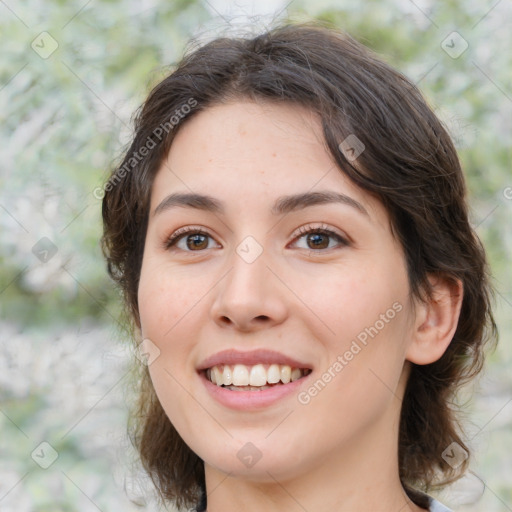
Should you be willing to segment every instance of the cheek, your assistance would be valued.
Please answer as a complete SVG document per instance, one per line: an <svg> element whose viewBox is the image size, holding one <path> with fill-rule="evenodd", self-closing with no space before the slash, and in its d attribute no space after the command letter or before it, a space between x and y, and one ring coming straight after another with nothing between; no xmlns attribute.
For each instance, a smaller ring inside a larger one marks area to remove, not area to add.
<svg viewBox="0 0 512 512"><path fill-rule="evenodd" d="M204 313L201 309L200 297L205 293L187 278L174 270L166 268L165 263L158 265L148 260L141 273L138 295L142 336L149 339L159 349L159 355L148 367L152 383L158 398L171 422L184 438L191 429L194 423L190 418L201 417L201 410L194 410L195 406L190 399L190 374L191 340L195 337L194 329L202 325L200 317L204 318Z"/></svg>
<svg viewBox="0 0 512 512"><path fill-rule="evenodd" d="M154 361L149 367L150 378L157 397L166 415L185 443L196 453L208 453L208 447L200 445L202 439L222 439L226 435L218 423L212 420L204 406L198 401L192 398L195 393L189 382L189 376L183 374L182 364L177 360L170 360L164 355Z"/></svg>
<svg viewBox="0 0 512 512"><path fill-rule="evenodd" d="M304 428L308 431L307 436L318 437L317 442L328 450L330 441L336 437L339 442L349 442L368 427L379 423L381 418L387 415L388 411L399 409L401 401L396 397L400 396L399 383L403 372L406 322L405 307L379 329L380 323L375 327L373 323L361 328L360 321L351 320L350 327L353 334L341 335L329 347L329 357L327 365L300 397L300 402L304 408ZM322 418L322 434L317 434L317 423L306 418Z"/></svg>
<svg viewBox="0 0 512 512"><path fill-rule="evenodd" d="M324 380L330 382L325 385L325 399L334 403L345 404L346 410L357 409L364 414L364 410L375 408L391 399L400 377L405 359L405 352L410 333L410 321L411 311L408 297L409 291L407 274L397 266L396 271L376 265L360 269L354 268L326 281L325 286L315 290L310 296L311 309L315 311L329 329L329 333L319 338L326 350L327 359L323 362L322 372L331 373L324 377L312 393L323 394Z"/></svg>
<svg viewBox="0 0 512 512"><path fill-rule="evenodd" d="M183 320L194 314L194 310L199 310L198 306L205 293L204 287L200 286L201 278L197 276L195 280L188 274L167 268L165 264L152 266L150 261L147 265L143 267L139 284L138 297L142 333L144 337L155 338L156 342L160 341L164 342L164 337L171 336Z"/></svg>
<svg viewBox="0 0 512 512"><path fill-rule="evenodd" d="M328 337L338 341L342 347L348 340L357 338L359 334L363 340L367 329L387 332L395 329L398 333L403 325L400 321L405 317L405 304L408 299L408 283L406 273L399 268L394 271L381 265L371 263L367 265L353 265L321 275L309 276L299 280L300 295L306 297L305 304L324 325L329 333Z"/></svg>

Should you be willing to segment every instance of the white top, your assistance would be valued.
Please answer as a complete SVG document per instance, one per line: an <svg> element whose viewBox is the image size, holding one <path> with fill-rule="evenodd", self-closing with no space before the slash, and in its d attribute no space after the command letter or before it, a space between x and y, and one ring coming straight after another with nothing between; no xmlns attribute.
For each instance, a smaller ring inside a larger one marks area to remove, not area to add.
<svg viewBox="0 0 512 512"><path fill-rule="evenodd" d="M452 512L452 511L438 501L430 497L430 505L429 512Z"/></svg>

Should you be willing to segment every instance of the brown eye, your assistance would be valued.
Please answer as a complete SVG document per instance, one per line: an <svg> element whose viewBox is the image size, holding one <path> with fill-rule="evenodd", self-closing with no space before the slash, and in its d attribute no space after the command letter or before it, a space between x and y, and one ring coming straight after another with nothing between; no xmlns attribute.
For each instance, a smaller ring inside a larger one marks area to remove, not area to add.
<svg viewBox="0 0 512 512"><path fill-rule="evenodd" d="M177 231L170 236L165 243L165 249L168 250L175 247L185 252L198 252L213 247L209 241L213 242L213 238L207 233L197 228L186 227Z"/></svg>
<svg viewBox="0 0 512 512"><path fill-rule="evenodd" d="M311 227L307 226L300 229L298 236L295 243L301 248L318 252L322 252L322 250L348 246L349 242L344 238L335 232L329 229L317 227ZM305 239L305 246L297 243L303 239Z"/></svg>
<svg viewBox="0 0 512 512"><path fill-rule="evenodd" d="M186 236L186 243L187 247L191 250L206 249L208 246L208 236L201 234L190 235Z"/></svg>
<svg viewBox="0 0 512 512"><path fill-rule="evenodd" d="M321 233L315 232L317 233L311 233L306 236L306 238L308 245L311 249L323 249L328 248L329 244L329 235L323 234L325 233Z"/></svg>

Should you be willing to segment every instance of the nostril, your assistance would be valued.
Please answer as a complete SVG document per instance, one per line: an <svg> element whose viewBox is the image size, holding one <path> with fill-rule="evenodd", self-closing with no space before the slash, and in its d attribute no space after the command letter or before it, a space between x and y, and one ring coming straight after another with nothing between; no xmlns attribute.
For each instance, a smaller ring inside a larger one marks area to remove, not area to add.
<svg viewBox="0 0 512 512"><path fill-rule="evenodd" d="M253 318L252 321L244 322L237 322L227 316L224 315L219 317L219 321L226 326L236 325L239 329L245 331L249 331L254 328L256 324L269 322L270 317L266 315L260 315ZM251 328L251 323L253 324Z"/></svg>

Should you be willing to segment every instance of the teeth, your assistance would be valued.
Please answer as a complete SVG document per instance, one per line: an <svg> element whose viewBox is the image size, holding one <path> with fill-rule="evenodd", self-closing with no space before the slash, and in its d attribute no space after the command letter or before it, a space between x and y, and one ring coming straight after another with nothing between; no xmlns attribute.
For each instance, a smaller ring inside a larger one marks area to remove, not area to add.
<svg viewBox="0 0 512 512"><path fill-rule="evenodd" d="M292 382L298 379L302 376L302 373L300 369L296 368L294 368L291 372L291 380Z"/></svg>
<svg viewBox="0 0 512 512"><path fill-rule="evenodd" d="M223 381L223 374L217 366L216 365L213 369L212 379L211 379L213 383L218 383L216 382L222 383Z"/></svg>
<svg viewBox="0 0 512 512"><path fill-rule="evenodd" d="M287 384L309 374L312 370L296 368L285 365L272 364L270 365L258 364L251 366L237 364L233 366L227 365L218 365L206 371L206 376L210 381L218 386L223 386L233 390L262 390L279 383Z"/></svg>
<svg viewBox="0 0 512 512"><path fill-rule="evenodd" d="M241 387L233 386L227 386L224 388L233 391L239 391L237 392L244 391L261 391L267 389L268 389L272 386L266 385L257 387L249 386L245 386Z"/></svg>
<svg viewBox="0 0 512 512"><path fill-rule="evenodd" d="M259 364L252 367L250 372L249 383L252 386L262 386L267 384L267 372L262 364Z"/></svg>
<svg viewBox="0 0 512 512"><path fill-rule="evenodd" d="M245 386L249 385L249 373L248 368L244 365L236 364L233 369L233 385L238 386Z"/></svg>
<svg viewBox="0 0 512 512"><path fill-rule="evenodd" d="M280 370L279 365L275 364L271 364L267 372L267 379L268 383L274 384L279 382L280 380L281 374Z"/></svg>
<svg viewBox="0 0 512 512"><path fill-rule="evenodd" d="M291 367L287 365L283 365L282 367L281 365L281 381L285 384L290 382L291 378Z"/></svg>
<svg viewBox="0 0 512 512"><path fill-rule="evenodd" d="M233 374L231 368L227 365L225 365L223 371L222 376L222 380L219 379L215 382L219 385L223 385L221 384L227 385L231 385L233 382Z"/></svg>

